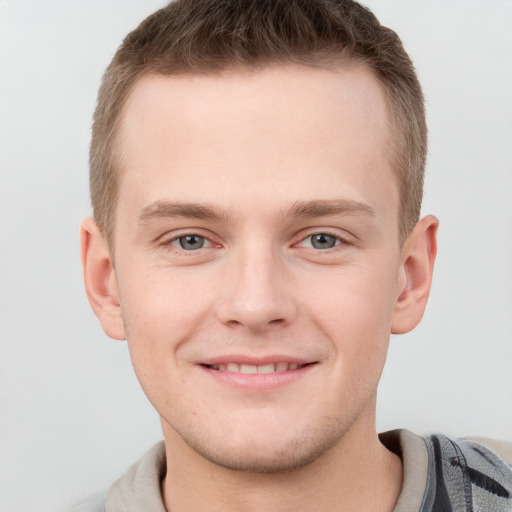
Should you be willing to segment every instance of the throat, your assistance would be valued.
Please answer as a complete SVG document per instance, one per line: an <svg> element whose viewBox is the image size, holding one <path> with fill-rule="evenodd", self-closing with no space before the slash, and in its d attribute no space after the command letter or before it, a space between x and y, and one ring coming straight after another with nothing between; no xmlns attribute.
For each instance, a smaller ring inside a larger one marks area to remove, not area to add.
<svg viewBox="0 0 512 512"><path fill-rule="evenodd" d="M340 512L346 510L357 512L392 512L399 496L402 484L402 463L399 457L385 448L375 434L375 443L356 449L342 441L313 463L294 471L274 473L259 473L233 470L214 464L197 454L183 459L173 442L167 444L168 466L167 473L162 482L162 494L167 511L182 512L207 510L211 512L259 512L263 511L276 512L318 512Z"/></svg>

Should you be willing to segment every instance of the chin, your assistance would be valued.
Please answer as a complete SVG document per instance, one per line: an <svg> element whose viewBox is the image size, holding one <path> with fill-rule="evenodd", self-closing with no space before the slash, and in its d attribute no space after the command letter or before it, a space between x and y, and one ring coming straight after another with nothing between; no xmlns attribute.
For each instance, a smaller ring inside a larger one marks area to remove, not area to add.
<svg viewBox="0 0 512 512"><path fill-rule="evenodd" d="M282 473L296 471L315 462L339 443L345 433L345 429L324 424L321 428L307 429L291 432L266 432L260 428L256 433L254 428L245 435L240 432L233 436L227 436L220 439L215 435L208 438L195 436L189 431L184 435L180 435L181 439L194 451L203 458L216 465L230 470L257 473Z"/></svg>

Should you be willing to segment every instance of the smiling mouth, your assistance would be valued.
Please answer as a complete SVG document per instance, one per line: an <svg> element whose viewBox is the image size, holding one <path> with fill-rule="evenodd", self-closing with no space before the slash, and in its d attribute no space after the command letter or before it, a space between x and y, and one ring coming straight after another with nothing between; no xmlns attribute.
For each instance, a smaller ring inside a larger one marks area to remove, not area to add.
<svg viewBox="0 0 512 512"><path fill-rule="evenodd" d="M223 363L208 365L210 364L204 364L203 366L210 369L215 370L232 373L253 374L261 374L278 373L297 370L315 363L307 363L303 364L283 362L271 363L261 365L243 364L235 363L229 362L231 363Z"/></svg>

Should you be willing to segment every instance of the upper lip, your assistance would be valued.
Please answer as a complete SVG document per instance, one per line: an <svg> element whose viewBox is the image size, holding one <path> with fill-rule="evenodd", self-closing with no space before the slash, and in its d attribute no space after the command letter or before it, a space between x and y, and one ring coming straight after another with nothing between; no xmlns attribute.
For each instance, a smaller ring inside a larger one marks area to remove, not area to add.
<svg viewBox="0 0 512 512"><path fill-rule="evenodd" d="M209 358L200 361L197 363L204 365L214 365L234 363L261 366L276 363L284 362L292 364L295 363L299 365L303 365L317 361L294 356L281 355L253 356L232 354L230 355L222 355Z"/></svg>

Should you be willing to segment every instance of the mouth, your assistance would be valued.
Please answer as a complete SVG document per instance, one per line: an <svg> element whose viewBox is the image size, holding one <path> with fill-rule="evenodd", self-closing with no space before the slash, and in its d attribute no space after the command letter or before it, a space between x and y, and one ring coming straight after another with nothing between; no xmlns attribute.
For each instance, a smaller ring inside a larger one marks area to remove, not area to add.
<svg viewBox="0 0 512 512"><path fill-rule="evenodd" d="M199 363L198 367L215 382L222 386L252 393L270 392L303 380L314 368L318 366L319 361L309 361L292 357L267 357L255 359L251 357L233 356L215 358Z"/></svg>
<svg viewBox="0 0 512 512"><path fill-rule="evenodd" d="M287 372L299 370L310 365L315 364L315 362L308 363L304 363L280 361L280 362L261 364L261 365L242 363L230 362L214 364L203 364L201 365L209 369L224 372L250 375L259 374L267 374Z"/></svg>

